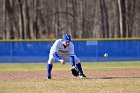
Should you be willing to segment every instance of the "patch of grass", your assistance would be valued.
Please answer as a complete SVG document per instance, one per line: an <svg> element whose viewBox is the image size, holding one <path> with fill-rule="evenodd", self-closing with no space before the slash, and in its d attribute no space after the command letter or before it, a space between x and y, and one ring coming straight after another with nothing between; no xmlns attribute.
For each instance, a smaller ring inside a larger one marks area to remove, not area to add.
<svg viewBox="0 0 140 93"><path fill-rule="evenodd" d="M140 79L138 78L119 78L121 79L117 78L119 79L69 79L51 80L39 80L21 81L2 81L0 82L1 86L0 89L0 93L139 93L140 91L139 87L140 85Z"/></svg>
<svg viewBox="0 0 140 93"><path fill-rule="evenodd" d="M135 69L136 70L140 70L140 62L83 62L81 63L82 65L84 70L92 70L96 71L107 70L125 70L129 69L131 70ZM46 70L46 63L11 63L13 64L7 63L4 63L0 64L0 72L3 71L39 71ZM59 63L55 63L53 67L53 70L56 71L61 71L66 70L64 71L69 71L69 70L71 67L69 63L64 64L66 65L62 65Z"/></svg>
<svg viewBox="0 0 140 93"><path fill-rule="evenodd" d="M0 72L4 72L15 71L23 71L21 72L28 71L39 71L47 69L46 68L46 64L44 63L10 63L12 64L8 63L4 63L0 64Z"/></svg>
<svg viewBox="0 0 140 93"><path fill-rule="evenodd" d="M102 71L107 70L135 70L133 69L138 70L140 70L140 62L93 62L89 63L82 63L83 66L85 70L89 70L90 68L90 70L99 71L104 70Z"/></svg>

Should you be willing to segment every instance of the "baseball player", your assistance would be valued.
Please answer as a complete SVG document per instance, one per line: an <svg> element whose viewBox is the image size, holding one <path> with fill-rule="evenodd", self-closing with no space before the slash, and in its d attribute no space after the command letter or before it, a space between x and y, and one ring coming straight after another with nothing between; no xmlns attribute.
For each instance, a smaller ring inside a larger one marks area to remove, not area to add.
<svg viewBox="0 0 140 93"><path fill-rule="evenodd" d="M74 68L78 70L78 74L80 77L81 78L86 78L86 77L83 72L81 64L79 58L75 55L74 50L74 46L72 42L71 41L71 36L67 34L64 34L62 39L59 39L55 41L50 50L48 62L47 67L47 79L51 79L51 72L53 67L53 63L56 61L58 61L62 64L65 64L65 62L70 61L72 68Z"/></svg>

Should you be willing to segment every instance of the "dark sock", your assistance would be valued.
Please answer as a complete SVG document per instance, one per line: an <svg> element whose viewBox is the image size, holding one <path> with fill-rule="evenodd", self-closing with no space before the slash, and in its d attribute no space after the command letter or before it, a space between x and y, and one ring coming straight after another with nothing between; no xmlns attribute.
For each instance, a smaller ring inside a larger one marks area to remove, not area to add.
<svg viewBox="0 0 140 93"><path fill-rule="evenodd" d="M47 67L47 76L51 76L51 71L53 66L51 65L53 64L48 64Z"/></svg>

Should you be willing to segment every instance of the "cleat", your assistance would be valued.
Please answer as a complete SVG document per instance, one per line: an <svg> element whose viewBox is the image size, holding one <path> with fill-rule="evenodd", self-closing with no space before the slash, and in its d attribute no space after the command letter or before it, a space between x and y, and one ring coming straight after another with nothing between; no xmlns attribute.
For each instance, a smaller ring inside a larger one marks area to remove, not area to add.
<svg viewBox="0 0 140 93"><path fill-rule="evenodd" d="M80 76L81 79L86 78L88 78L83 74L81 75Z"/></svg>
<svg viewBox="0 0 140 93"><path fill-rule="evenodd" d="M48 76L47 79L51 79L51 76Z"/></svg>

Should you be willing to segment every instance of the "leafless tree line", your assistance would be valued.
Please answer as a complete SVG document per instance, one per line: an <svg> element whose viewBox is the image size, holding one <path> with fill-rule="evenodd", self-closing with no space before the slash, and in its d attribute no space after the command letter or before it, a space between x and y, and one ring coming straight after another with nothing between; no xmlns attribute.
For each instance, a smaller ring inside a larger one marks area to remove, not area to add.
<svg viewBox="0 0 140 93"><path fill-rule="evenodd" d="M0 0L0 39L44 39L57 38L61 38L62 34L67 33L71 34L73 38L117 38L140 37L140 0Z"/></svg>

